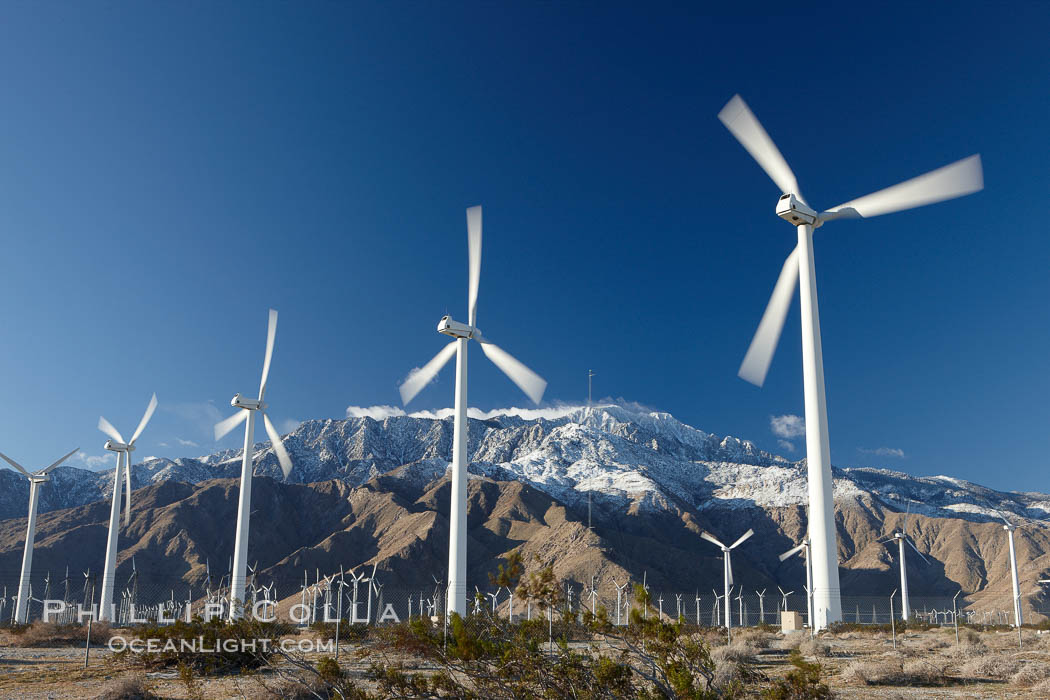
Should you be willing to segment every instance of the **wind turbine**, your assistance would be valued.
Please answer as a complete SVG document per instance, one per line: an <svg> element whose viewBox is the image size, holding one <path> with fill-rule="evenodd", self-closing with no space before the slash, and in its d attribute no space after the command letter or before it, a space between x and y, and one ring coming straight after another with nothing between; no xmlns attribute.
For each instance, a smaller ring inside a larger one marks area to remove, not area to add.
<svg viewBox="0 0 1050 700"><path fill-rule="evenodd" d="M437 374L452 357L456 356L456 376L450 519L449 574L447 602L447 613L466 614L467 500L467 351L470 338L478 341L484 354L520 388L535 403L539 404L546 387L546 381L483 336L476 326L476 315L481 263L482 211L480 205L467 209L468 241L468 324L463 324L446 315L438 322L437 331L455 338L423 367L409 376L399 388L403 404L407 405Z"/></svg>
<svg viewBox="0 0 1050 700"><path fill-rule="evenodd" d="M811 544L808 534L803 542L797 546L780 555L779 560L783 562L792 556L800 552L804 554L806 562L806 583L805 588L807 592L807 620L812 628L814 623L813 614L813 580L812 559L810 555L810 548Z"/></svg>
<svg viewBox="0 0 1050 700"><path fill-rule="evenodd" d="M245 437L242 460L235 545L229 595L231 620L239 618L243 612L247 559L253 465L254 433L256 413L262 414L264 428L271 441L285 478L290 475L292 464L279 435L265 411L264 399L274 346L278 312L270 308L265 352L258 399L245 398L239 393L235 394L231 401L232 406L239 409L236 413L215 425L214 432L216 442L242 422L246 421Z"/></svg>
<svg viewBox="0 0 1050 700"><path fill-rule="evenodd" d="M798 243L785 262L767 307L738 373L744 379L758 386L763 384L798 282L800 287L810 529L814 579L814 605L822 617L821 626L842 620L828 428L812 235L815 228L838 218L867 218L922 206L970 194L984 188L980 155L974 155L881 191L847 202L820 213L809 207L800 192L796 178L775 144L741 97L736 94L720 112L718 117L783 192L776 206L776 215L797 227Z"/></svg>
<svg viewBox="0 0 1050 700"><path fill-rule="evenodd" d="M716 545L723 551L724 559L724 583L726 623L727 629L731 628L731 602L730 593L733 586L733 579L731 563L731 550L735 548L751 537L754 533L753 529L750 529L728 547L722 543L712 535L706 532L701 532L700 537Z"/></svg>
<svg viewBox="0 0 1050 700"><path fill-rule="evenodd" d="M924 562L929 563L928 558L917 549L911 539L906 533L907 522L910 514L910 503L905 516L903 527L899 530L895 531L891 537L879 541L883 543L896 541L899 551L899 560L901 587L902 619L906 621L909 619L909 612L910 608L907 575L906 569L905 542L922 558Z"/></svg>
<svg viewBox="0 0 1050 700"><path fill-rule="evenodd" d="M1015 620L1015 626L1020 627L1023 623L1020 599L1020 595L1019 582L1014 540L1014 532L1016 525L1010 522L999 510L995 511L1004 522L1004 529L1008 535L1014 608Z"/></svg>
<svg viewBox="0 0 1050 700"><path fill-rule="evenodd" d="M132 481L130 455L134 449L134 444L141 435L156 409L157 403L156 394L153 394L145 412L130 440L126 442L121 435L108 420L100 416L97 428L111 438L104 445L105 449L116 453L117 463L114 473L114 482L100 605L99 620L114 622L113 600L120 521L120 506L122 482L122 472L126 479L124 522L125 528L128 523L131 504Z"/></svg>
<svg viewBox="0 0 1050 700"><path fill-rule="evenodd" d="M28 596L35 534L37 510L41 486L49 480L49 473L76 452L79 448L75 449L47 467L31 473L21 465L1 452L0 457L27 478L30 483L28 522L21 573L18 589L15 613L15 622L19 624L25 624L28 616Z"/></svg>

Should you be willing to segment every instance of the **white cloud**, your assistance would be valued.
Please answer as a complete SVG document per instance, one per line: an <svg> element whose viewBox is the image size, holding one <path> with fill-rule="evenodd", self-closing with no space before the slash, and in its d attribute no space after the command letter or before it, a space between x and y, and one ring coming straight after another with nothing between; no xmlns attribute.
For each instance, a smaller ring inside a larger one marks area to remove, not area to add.
<svg viewBox="0 0 1050 700"><path fill-rule="evenodd" d="M528 420L542 419L553 420L567 416L586 407L580 404L558 404L547 407L515 407L499 408L488 411L468 407L468 417L479 420L487 420L497 416L513 416ZM408 412L397 406L381 405L365 407L352 405L347 407L346 414L348 418L357 418L364 417L380 420L392 417L407 416L417 418L436 419L440 420L452 417L454 408ZM648 413L655 410L640 404L619 399L604 399L599 402L595 402L594 407L614 405L636 413Z"/></svg>
<svg viewBox="0 0 1050 700"><path fill-rule="evenodd" d="M773 434L780 438L789 439L799 437L805 435L805 421L801 416L790 414L776 416L770 416L770 427Z"/></svg>
<svg viewBox="0 0 1050 700"><path fill-rule="evenodd" d="M180 438L176 438L176 442L181 446L192 447L199 447L198 443L194 442L195 441ZM163 443L160 445L167 447L167 445Z"/></svg>
<svg viewBox="0 0 1050 700"><path fill-rule="evenodd" d="M788 440L780 439L777 444L783 450L790 452L794 452L796 448L794 443Z"/></svg>
<svg viewBox="0 0 1050 700"><path fill-rule="evenodd" d="M859 447L858 451L864 454L902 459L906 456L902 449L886 447L870 448L865 448Z"/></svg>
<svg viewBox="0 0 1050 700"><path fill-rule="evenodd" d="M292 432L303 422L296 419L286 419L279 422L276 426L278 429L279 434L284 435Z"/></svg>
<svg viewBox="0 0 1050 700"><path fill-rule="evenodd" d="M94 471L98 471L115 467L115 453L108 453L101 455L90 455L83 451L78 451L69 461L70 466L79 466Z"/></svg>

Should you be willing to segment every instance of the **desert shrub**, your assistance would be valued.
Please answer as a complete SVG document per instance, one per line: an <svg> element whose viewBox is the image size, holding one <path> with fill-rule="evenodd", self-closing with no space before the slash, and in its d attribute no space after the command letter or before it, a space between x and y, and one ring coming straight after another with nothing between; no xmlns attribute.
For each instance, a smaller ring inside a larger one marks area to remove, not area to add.
<svg viewBox="0 0 1050 700"><path fill-rule="evenodd" d="M18 645L28 647L50 647L80 645L85 644L87 640L87 625L60 624L51 622L46 623L38 621L30 624L12 627L11 631L18 641ZM106 644L110 636L110 625L105 622L93 622L91 626L92 645Z"/></svg>
<svg viewBox="0 0 1050 700"><path fill-rule="evenodd" d="M909 685L925 686L940 685L946 681L946 663L938 659L923 659L908 661L903 664L902 671Z"/></svg>
<svg viewBox="0 0 1050 700"><path fill-rule="evenodd" d="M275 623L266 623L247 618L230 622L215 617L208 621L196 618L189 622L180 620L171 625L138 627L131 631L138 641L152 645L140 654L129 649L118 652L117 656L126 662L152 669L184 667L195 673L206 674L249 671L265 665L273 653L272 647L278 643L279 629Z"/></svg>
<svg viewBox="0 0 1050 700"><path fill-rule="evenodd" d="M101 694L97 696L95 700L155 700L159 699L150 689L143 678L139 676L132 676L115 681L108 686Z"/></svg>
<svg viewBox="0 0 1050 700"><path fill-rule="evenodd" d="M740 663L745 663L751 660L758 649L745 642L735 642L731 645L727 645L714 648L710 652L710 656L717 666L727 662Z"/></svg>
<svg viewBox="0 0 1050 700"><path fill-rule="evenodd" d="M939 685L945 682L945 666L938 662L927 660L913 660L902 663L887 659L879 661L864 661L852 662L843 672L844 679L857 681L870 685L911 686Z"/></svg>
<svg viewBox="0 0 1050 700"><path fill-rule="evenodd" d="M322 656L317 663L317 670L318 674L323 681L331 683L337 682L344 677L344 673L338 663L334 658L327 656Z"/></svg>
<svg viewBox="0 0 1050 700"><path fill-rule="evenodd" d="M960 643L967 644L976 644L981 643L980 635L974 630L969 628L960 628L959 635Z"/></svg>
<svg viewBox="0 0 1050 700"><path fill-rule="evenodd" d="M811 637L802 641L798 648L799 651L802 655L810 657L826 657L830 655L830 646L823 640L817 637Z"/></svg>
<svg viewBox="0 0 1050 700"><path fill-rule="evenodd" d="M1030 662L1022 662L1021 668L1011 677L1011 682L1021 687L1032 687L1050 679L1050 665L1042 662Z"/></svg>
<svg viewBox="0 0 1050 700"><path fill-rule="evenodd" d="M767 689L763 693L763 697L769 700L820 700L833 697L827 685L821 682L822 667L817 663L807 662L798 651L793 651L789 659L794 668L786 674L785 678L776 681Z"/></svg>
<svg viewBox="0 0 1050 700"><path fill-rule="evenodd" d="M985 654L971 659L961 667L960 672L964 676L972 678L990 678L1004 680L1010 677L1019 670L1019 665L1015 660L993 654Z"/></svg>
<svg viewBox="0 0 1050 700"><path fill-rule="evenodd" d="M356 624L342 623L339 628L339 638L341 641L354 642L360 642L366 640L369 635L369 626L363 623L354 623ZM335 623L318 621L311 624L309 628L317 634L319 638L328 639L332 639L335 637L336 627Z"/></svg>
<svg viewBox="0 0 1050 700"><path fill-rule="evenodd" d="M734 634L734 642L745 643L757 649L764 649L769 648L773 634L767 630L760 627L748 628Z"/></svg>

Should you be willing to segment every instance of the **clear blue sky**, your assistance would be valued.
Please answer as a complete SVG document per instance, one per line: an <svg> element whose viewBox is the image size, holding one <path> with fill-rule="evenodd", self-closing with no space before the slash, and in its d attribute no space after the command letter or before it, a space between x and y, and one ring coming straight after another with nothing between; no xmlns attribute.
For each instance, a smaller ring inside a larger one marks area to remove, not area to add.
<svg viewBox="0 0 1050 700"><path fill-rule="evenodd" d="M810 202L826 208L980 151L985 165L986 191L962 200L866 221L834 223L818 231L816 247L833 456L836 465L882 465L918 474L949 474L1001 488L1050 491L1049 315L1050 4L1036 2L807 8L796 3L711 14L697 4L88 2L5 4L0 11L0 235L4 240L0 303L5 338L0 350L0 450L39 466L80 444L82 464L101 454L100 412L130 434L153 390L162 404L136 456L211 453L210 423L227 412L230 395L257 389L268 306L281 311L269 396L275 423L344 415L347 405L397 404L397 383L441 348L435 322L446 312L466 317L466 206L483 203L485 232L478 326L549 381L548 402L582 402L589 368L596 370L595 394L642 402L714 433L738 435L778 451L770 416L803 413L797 298L766 386L759 391L735 374L795 233L773 215L778 190L715 118L736 91L747 99L792 165ZM525 404L526 399L475 350L471 352L471 404L483 409ZM442 408L452 403L452 367L412 407ZM880 448L903 451L903 457L870 454Z"/></svg>

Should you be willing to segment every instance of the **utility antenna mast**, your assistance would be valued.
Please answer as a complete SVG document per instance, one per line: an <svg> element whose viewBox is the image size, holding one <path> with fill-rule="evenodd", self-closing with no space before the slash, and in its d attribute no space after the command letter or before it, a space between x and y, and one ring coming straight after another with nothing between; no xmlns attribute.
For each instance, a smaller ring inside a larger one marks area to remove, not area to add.
<svg viewBox="0 0 1050 700"><path fill-rule="evenodd" d="M588 407L592 406L592 380L593 376L596 376L593 370L588 370Z"/></svg>

